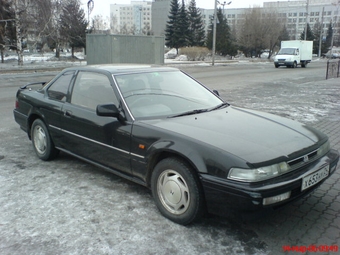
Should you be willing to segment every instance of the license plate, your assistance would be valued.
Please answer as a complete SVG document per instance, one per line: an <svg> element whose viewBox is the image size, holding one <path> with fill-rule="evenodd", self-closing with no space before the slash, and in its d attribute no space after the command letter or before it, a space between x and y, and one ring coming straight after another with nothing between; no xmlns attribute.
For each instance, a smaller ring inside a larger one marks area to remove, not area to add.
<svg viewBox="0 0 340 255"><path fill-rule="evenodd" d="M316 184L327 177L329 174L329 164L321 169L307 176L302 179L302 184L301 191L302 191Z"/></svg>

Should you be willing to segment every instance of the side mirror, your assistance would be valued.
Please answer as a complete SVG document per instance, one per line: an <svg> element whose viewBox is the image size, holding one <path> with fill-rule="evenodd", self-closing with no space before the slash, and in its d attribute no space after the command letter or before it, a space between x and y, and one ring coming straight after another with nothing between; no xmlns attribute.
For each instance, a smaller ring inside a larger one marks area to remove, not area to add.
<svg viewBox="0 0 340 255"><path fill-rule="evenodd" d="M118 118L120 114L120 112L116 106L117 105L111 104L103 104L101 105L97 105L96 112L96 113L98 116L109 117L113 117Z"/></svg>
<svg viewBox="0 0 340 255"><path fill-rule="evenodd" d="M218 90L213 90L214 91L212 92L218 96L220 96Z"/></svg>

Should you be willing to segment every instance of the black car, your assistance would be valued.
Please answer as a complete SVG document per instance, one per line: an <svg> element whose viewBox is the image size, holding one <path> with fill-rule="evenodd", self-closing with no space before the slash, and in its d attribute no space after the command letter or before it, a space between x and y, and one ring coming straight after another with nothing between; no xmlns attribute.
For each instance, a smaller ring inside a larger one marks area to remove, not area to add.
<svg viewBox="0 0 340 255"><path fill-rule="evenodd" d="M157 206L164 216L179 224L188 224L198 219L206 212L226 215L234 211L250 212L279 207L293 200L309 193L317 187L335 171L339 158L338 152L330 148L329 140L327 136L311 127L288 119L266 113L234 107L225 102L215 93L178 69L166 67L158 67L139 65L103 65L69 68L64 70L52 80L35 89L36 83L19 88L14 115L16 121L32 141L34 150L41 160L50 160L57 156L59 151L65 152L151 189Z"/></svg>

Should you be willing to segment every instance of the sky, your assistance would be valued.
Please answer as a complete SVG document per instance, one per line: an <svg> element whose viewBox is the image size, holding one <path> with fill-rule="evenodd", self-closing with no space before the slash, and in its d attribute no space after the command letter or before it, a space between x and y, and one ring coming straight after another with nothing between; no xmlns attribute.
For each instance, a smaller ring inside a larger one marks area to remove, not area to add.
<svg viewBox="0 0 340 255"><path fill-rule="evenodd" d="M102 15L104 19L105 17L109 17L110 13L110 4L129 4L132 2L129 0L93 0L94 4L94 8L91 14L91 18L95 15ZM274 0L226 0L227 3L231 1L231 5L225 6L225 8L245 8L257 6L263 7L263 2L267 2L276 1ZM196 6L200 8L209 9L213 9L214 7L214 0L196 0ZM88 13L87 6L87 0L81 0L82 4L83 2L83 7L86 14ZM224 0L219 0L219 2L224 3ZM186 0L187 3L190 0ZM283 1L287 1L289 0L285 0ZM143 0L146 1L148 0Z"/></svg>

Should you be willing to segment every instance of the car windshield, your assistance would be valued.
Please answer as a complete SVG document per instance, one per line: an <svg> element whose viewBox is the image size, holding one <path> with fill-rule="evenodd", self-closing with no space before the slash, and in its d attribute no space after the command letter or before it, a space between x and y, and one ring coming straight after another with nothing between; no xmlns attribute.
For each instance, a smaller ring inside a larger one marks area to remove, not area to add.
<svg viewBox="0 0 340 255"><path fill-rule="evenodd" d="M295 54L295 50L297 49L293 48L283 48L276 54L279 55L293 55Z"/></svg>
<svg viewBox="0 0 340 255"><path fill-rule="evenodd" d="M190 77L180 71L163 71L161 72L155 72L132 74L117 75L114 77L117 83L125 101L135 119L136 118L172 117L192 114L196 114L213 109L217 109L224 102L213 93Z"/></svg>

